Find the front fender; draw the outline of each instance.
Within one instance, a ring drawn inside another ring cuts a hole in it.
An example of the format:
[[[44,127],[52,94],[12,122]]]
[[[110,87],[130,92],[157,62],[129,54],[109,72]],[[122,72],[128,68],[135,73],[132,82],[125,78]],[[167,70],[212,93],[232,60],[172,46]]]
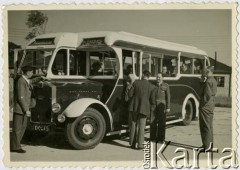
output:
[[[72,102],[63,112],[63,113],[66,117],[70,117],[71,118],[77,117],[83,114],[84,111],[92,104],[99,104],[104,107],[107,111],[109,114],[110,112],[106,106],[101,102],[98,100],[90,98],[82,98],[84,99],[79,99]]]
[[[106,105],[104,105],[101,101],[91,98],[84,98],[76,100],[69,105],[63,112],[62,114],[66,116],[67,117],[72,118],[81,116],[88,107],[93,104],[98,104],[103,107],[106,111],[108,115],[110,121],[110,125],[112,125],[112,121],[113,122],[111,114],[109,110]]]

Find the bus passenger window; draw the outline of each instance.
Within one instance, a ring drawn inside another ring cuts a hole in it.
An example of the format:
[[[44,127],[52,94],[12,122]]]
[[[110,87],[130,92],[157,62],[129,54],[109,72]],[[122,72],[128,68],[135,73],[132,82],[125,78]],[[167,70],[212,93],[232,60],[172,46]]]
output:
[[[70,50],[69,63],[70,66],[69,67],[70,70],[69,71],[70,75],[78,75],[78,61],[77,52],[72,50]]]
[[[150,56],[148,54],[144,54],[142,58],[142,70],[145,71],[145,70],[150,71],[149,68],[149,64]]]
[[[185,57],[181,56],[180,59],[180,73],[183,74],[192,74],[193,69],[192,64],[192,58]]]
[[[165,77],[171,77],[171,75],[170,71],[166,65],[163,65],[162,70],[162,76]]]
[[[102,54],[98,52],[90,52],[90,65],[91,63],[90,67],[91,65],[90,75],[94,76],[99,75],[103,75],[103,62],[102,58],[103,58]]]
[[[134,72],[136,76],[139,76],[140,74],[140,53],[138,52],[136,52],[128,50],[122,50],[123,67],[123,79],[127,79],[125,78],[130,74],[134,74]],[[133,69],[133,68],[133,64],[135,68],[135,73]],[[133,61],[133,54],[134,56],[134,64]]]
[[[162,66],[162,72],[166,72],[163,75],[163,76],[168,77],[176,77],[177,75],[178,66],[177,63],[177,57],[168,55],[164,55]]]
[[[67,51],[66,49],[62,49],[58,51],[56,55],[55,59],[52,66],[52,73],[55,75],[64,76],[62,75],[67,75]]]
[[[201,70],[203,69],[204,64],[204,60],[202,59],[193,59],[194,67],[194,74],[201,74]]]
[[[133,74],[133,64],[132,53],[134,52],[127,50],[122,50],[123,67],[123,78],[126,79],[128,78],[126,77],[130,74]]]
[[[93,76],[104,76],[102,75],[111,76],[117,76],[119,71],[117,68],[116,56],[114,52],[112,51],[101,51],[97,52],[90,52],[90,71],[90,75]]]
[[[74,50],[70,50],[69,63],[70,66],[69,67],[70,70],[69,71],[70,75],[80,75],[85,76],[86,74],[86,52],[82,52],[78,51],[80,52]]]
[[[78,54],[79,59],[78,63],[79,61],[78,66],[78,75],[86,76],[86,57],[87,59],[86,52],[84,51],[79,51]]]
[[[151,68],[151,72],[150,70],[151,74],[151,77],[156,77],[157,74],[161,72],[162,72],[162,60],[163,56],[161,54],[153,55],[155,54],[151,55],[151,66],[150,64]]]

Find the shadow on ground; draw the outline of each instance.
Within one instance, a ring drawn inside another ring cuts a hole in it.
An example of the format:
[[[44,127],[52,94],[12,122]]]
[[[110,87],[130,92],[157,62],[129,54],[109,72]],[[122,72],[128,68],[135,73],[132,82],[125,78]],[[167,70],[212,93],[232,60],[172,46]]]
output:
[[[52,132],[48,134],[45,133],[33,132],[26,131],[26,132],[24,135],[22,142],[23,145],[36,146],[45,146],[50,148],[68,150],[75,150],[68,142],[63,132]],[[129,133],[123,133],[125,134],[118,135],[106,136],[102,141],[102,143],[113,145],[121,147],[129,148],[130,147],[128,142],[129,140]],[[150,133],[150,129],[146,129],[145,133],[148,134]],[[175,126],[174,125],[167,125],[166,128],[170,128]],[[183,147],[185,148],[190,146],[187,146],[187,145],[185,147],[183,146],[183,144],[179,144],[179,146]],[[175,143],[171,142],[170,145],[177,145],[177,143]],[[12,139],[12,134],[10,131],[10,139]],[[147,138],[146,136],[145,140],[149,140],[148,136]],[[121,144],[123,140],[125,144]]]
[[[45,146],[51,148],[59,149],[70,150],[75,150],[68,142],[65,137],[64,133],[58,133],[60,132],[54,133],[56,132],[47,134],[41,133],[40,133],[32,132],[34,133],[26,132],[23,137],[22,142],[23,145],[36,146]],[[12,140],[12,133],[10,133],[10,137]]]

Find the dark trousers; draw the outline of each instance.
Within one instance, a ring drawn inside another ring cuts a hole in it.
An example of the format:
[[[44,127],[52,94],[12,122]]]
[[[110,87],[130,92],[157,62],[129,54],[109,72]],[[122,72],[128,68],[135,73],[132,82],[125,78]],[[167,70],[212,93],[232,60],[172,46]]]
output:
[[[151,114],[151,118],[150,131],[150,139],[155,141],[159,141],[163,142],[165,139],[165,134],[166,118],[165,108],[165,104],[161,103],[157,105],[155,109]]]
[[[213,145],[213,110],[211,107],[210,109],[203,107],[200,108],[199,121],[201,137],[203,145],[204,148],[207,149],[211,146],[211,142]]]
[[[130,137],[129,144],[133,147],[143,147],[144,139],[144,132],[146,124],[146,115],[140,114],[141,113],[130,112],[130,117],[129,119],[131,120],[130,133]],[[135,145],[137,144],[138,146]]]
[[[13,130],[12,134],[13,132],[11,143],[11,150],[17,150],[21,149],[21,141],[24,134],[27,126],[27,122],[28,118],[26,115],[18,114],[19,113],[14,113],[13,118]]]

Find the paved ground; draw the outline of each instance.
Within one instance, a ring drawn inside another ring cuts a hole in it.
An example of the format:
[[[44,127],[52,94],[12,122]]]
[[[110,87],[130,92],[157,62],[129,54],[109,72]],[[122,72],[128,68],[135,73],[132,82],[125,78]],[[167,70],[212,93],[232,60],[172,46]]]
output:
[[[109,162],[114,161],[132,161],[136,163],[140,166],[142,165],[142,161],[145,153],[141,150],[134,150],[129,148],[128,141],[128,137],[120,136],[122,137],[117,136],[109,137],[105,138],[103,142],[99,144],[96,148],[89,150],[74,150],[64,139],[64,135],[60,133],[55,133],[47,136],[41,139],[37,139],[30,141],[24,141],[24,145],[23,147],[27,152],[26,154],[10,153],[10,157],[13,162],[25,161],[29,162],[34,161],[60,161],[67,161],[76,162],[91,161]],[[189,154],[191,161],[192,159],[193,152],[192,148],[196,147],[201,146],[201,141],[199,129],[199,125],[198,121],[194,121],[188,126],[172,125],[168,126],[166,134],[166,140],[171,142],[167,148],[164,153],[167,159],[171,160],[177,156],[182,155],[182,153],[176,153],[174,152],[176,148],[181,147],[186,148]],[[214,119],[214,147],[219,149],[220,153],[213,154],[216,161],[221,157],[228,154],[221,153],[222,149],[226,147],[232,147],[232,131],[231,108],[216,108]],[[208,155],[200,155],[200,159],[206,160]],[[150,136],[148,132],[146,134],[146,138]],[[89,166],[91,163],[89,162]]]

